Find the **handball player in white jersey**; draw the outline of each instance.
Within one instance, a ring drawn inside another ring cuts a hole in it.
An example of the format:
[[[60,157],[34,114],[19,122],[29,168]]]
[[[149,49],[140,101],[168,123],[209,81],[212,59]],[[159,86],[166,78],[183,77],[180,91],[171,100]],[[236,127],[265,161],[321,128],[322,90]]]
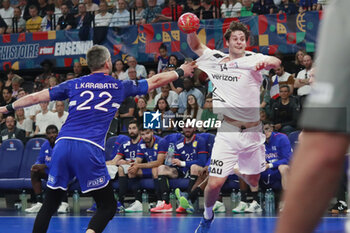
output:
[[[204,192],[205,204],[204,217],[195,232],[208,232],[209,228],[214,216],[212,209],[218,197],[221,188],[228,176],[234,173],[234,167],[239,169],[242,177],[250,186],[257,187],[260,176],[260,173],[265,170],[265,151],[264,147],[265,137],[262,132],[259,112],[260,98],[260,88],[263,78],[259,70],[265,69],[269,70],[278,67],[282,61],[276,58],[257,53],[249,52],[245,51],[249,34],[247,27],[242,23],[233,21],[224,35],[229,49],[229,55],[216,50],[211,50],[201,43],[196,33],[192,33],[188,34],[187,41],[191,49],[198,55],[197,64],[200,69],[207,73],[214,86],[213,95],[213,108],[224,115],[224,120],[216,136],[211,159],[209,180]]]

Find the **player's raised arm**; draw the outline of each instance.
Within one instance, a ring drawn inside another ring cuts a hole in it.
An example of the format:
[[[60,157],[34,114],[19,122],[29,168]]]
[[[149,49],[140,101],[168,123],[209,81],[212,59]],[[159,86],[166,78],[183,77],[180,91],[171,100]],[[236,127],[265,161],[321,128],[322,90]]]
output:
[[[183,76],[191,76],[195,68],[197,68],[195,61],[192,62],[183,64],[179,68],[174,71],[164,72],[153,76],[149,79],[147,79],[148,85],[148,91],[165,85]]]
[[[192,50],[195,53],[199,56],[203,55],[205,49],[207,49],[207,46],[201,43],[197,34],[195,33],[197,32],[194,32],[187,35],[187,42],[189,46]]]
[[[26,107],[43,102],[50,101],[50,99],[49,90],[47,89],[28,95],[17,100],[13,103],[5,106],[0,107],[0,113],[4,113],[5,114],[9,112],[11,112],[17,109]]]
[[[272,56],[268,56],[265,60],[261,61],[256,64],[256,70],[260,70],[264,69],[268,70],[276,68],[281,64],[281,60],[276,57]]]

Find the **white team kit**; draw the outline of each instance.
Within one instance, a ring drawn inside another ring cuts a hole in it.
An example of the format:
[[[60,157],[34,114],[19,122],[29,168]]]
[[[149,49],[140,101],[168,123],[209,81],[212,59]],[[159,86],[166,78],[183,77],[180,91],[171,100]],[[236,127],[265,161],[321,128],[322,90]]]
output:
[[[217,50],[206,49],[201,57],[197,58],[197,64],[200,69],[207,73],[214,86],[213,93],[213,106],[214,112],[222,114],[234,120],[245,122],[256,122],[260,120],[259,108],[260,104],[260,88],[263,78],[260,72],[255,70],[256,63],[264,60],[268,57],[262,54],[250,52],[246,52],[246,56],[223,63],[221,61],[229,55]],[[262,128],[261,124],[257,126],[249,128],[243,130],[224,121],[219,129],[216,136],[211,159],[210,172],[210,176],[225,177],[234,173],[234,166],[238,164],[240,173],[248,175],[258,174],[265,170],[265,147],[264,149],[265,136],[262,132]]]

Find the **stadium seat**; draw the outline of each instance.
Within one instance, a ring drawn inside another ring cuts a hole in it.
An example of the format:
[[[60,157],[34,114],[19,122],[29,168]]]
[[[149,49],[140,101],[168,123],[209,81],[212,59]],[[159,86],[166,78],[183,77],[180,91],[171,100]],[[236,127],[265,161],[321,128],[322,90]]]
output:
[[[31,179],[30,178],[30,174],[31,166],[35,163],[38,156],[40,152],[42,144],[47,140],[44,138],[32,138],[26,143],[23,155],[22,163],[21,164],[18,177],[20,178],[24,178],[23,183],[23,188],[26,189],[31,189],[32,187]]]

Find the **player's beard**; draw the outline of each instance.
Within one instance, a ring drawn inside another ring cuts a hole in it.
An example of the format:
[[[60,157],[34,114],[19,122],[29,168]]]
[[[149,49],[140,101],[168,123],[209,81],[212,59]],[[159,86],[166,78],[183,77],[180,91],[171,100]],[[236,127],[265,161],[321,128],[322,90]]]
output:
[[[133,140],[137,138],[138,136],[138,134],[131,133],[130,136],[131,139]]]

